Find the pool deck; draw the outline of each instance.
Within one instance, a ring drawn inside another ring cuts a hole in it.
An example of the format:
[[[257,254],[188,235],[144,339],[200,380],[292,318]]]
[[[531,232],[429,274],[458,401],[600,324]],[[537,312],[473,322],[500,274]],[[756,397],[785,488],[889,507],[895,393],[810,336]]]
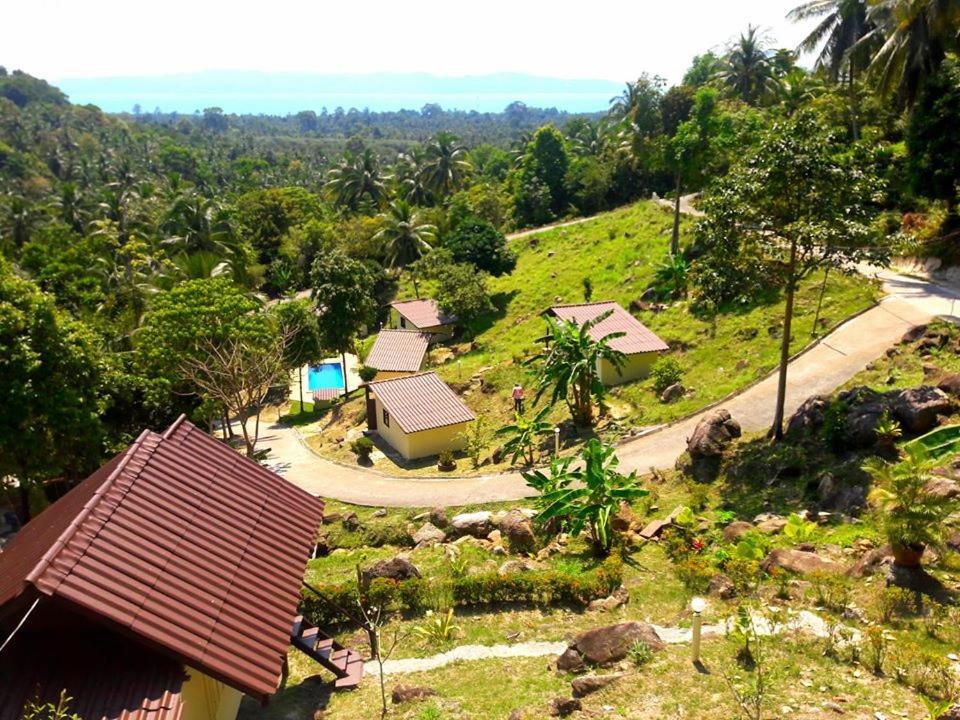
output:
[[[295,373],[291,373],[290,396],[291,401],[299,401],[300,385],[301,377],[303,382],[303,392],[304,402],[313,402],[313,394],[308,388],[308,365],[304,365]],[[361,385],[362,381],[358,374],[358,370],[361,364],[356,355],[346,354],[346,378],[348,391],[353,391]],[[340,363],[340,356],[324,358],[320,363]]]

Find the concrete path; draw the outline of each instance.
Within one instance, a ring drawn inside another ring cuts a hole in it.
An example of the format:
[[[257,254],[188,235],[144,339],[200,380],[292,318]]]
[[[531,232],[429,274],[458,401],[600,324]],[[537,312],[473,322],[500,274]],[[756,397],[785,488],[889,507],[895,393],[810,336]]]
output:
[[[260,436],[263,445],[272,448],[273,467],[291,481],[316,495],[367,506],[412,507],[452,506],[520,499],[531,492],[518,472],[476,477],[424,478],[390,477],[369,469],[335,463],[311,452],[295,429],[273,424]],[[786,408],[787,417],[810,395],[833,392],[899,340],[906,330],[940,315],[953,317],[960,295],[957,290],[890,272],[864,269],[864,273],[882,279],[887,296],[879,305],[845,323],[790,364]],[[622,444],[618,450],[622,470],[670,469],[685,449],[687,439],[706,411]],[[720,404],[738,420],[746,432],[762,431],[772,423],[777,379],[775,373]],[[736,360],[734,353],[723,361]]]

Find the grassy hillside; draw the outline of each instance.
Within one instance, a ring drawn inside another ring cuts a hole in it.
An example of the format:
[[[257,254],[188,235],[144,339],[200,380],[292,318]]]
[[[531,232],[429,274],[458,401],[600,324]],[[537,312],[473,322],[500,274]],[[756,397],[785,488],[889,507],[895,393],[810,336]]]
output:
[[[490,287],[498,313],[476,329],[474,339],[436,350],[431,358],[441,377],[460,391],[470,406],[497,428],[511,417],[509,391],[515,381],[522,382],[531,398],[534,385],[532,370],[520,364],[535,352],[547,326],[540,313],[552,304],[583,302],[585,277],[593,284],[592,300],[615,300],[627,308],[647,290],[659,265],[667,258],[672,215],[648,200],[575,225],[547,230],[511,240],[519,260],[512,275],[491,279]],[[661,404],[648,379],[613,389],[610,399],[611,413],[598,424],[597,432],[614,438],[636,427],[650,426],[678,419],[747,385],[775,368],[779,354],[782,301],[777,295],[756,306],[722,314],[714,321],[691,314],[688,302],[676,302],[660,312],[638,312],[637,317],[667,341],[683,369],[688,396],[672,404]],[[877,296],[876,286],[862,278],[831,276],[827,284],[821,314],[820,331],[869,306]],[[798,293],[793,348],[797,352],[812,341],[813,323],[822,277],[812,278],[805,282]],[[353,400],[335,423],[323,422],[328,432],[312,439],[313,446],[349,459],[349,451],[335,448],[336,441],[362,425],[362,405]],[[411,283],[404,281],[398,297],[414,297]],[[693,221],[683,219],[683,240],[688,243]],[[553,418],[559,422],[566,417],[566,407],[556,407]],[[421,296],[430,296],[429,284],[421,287]]]

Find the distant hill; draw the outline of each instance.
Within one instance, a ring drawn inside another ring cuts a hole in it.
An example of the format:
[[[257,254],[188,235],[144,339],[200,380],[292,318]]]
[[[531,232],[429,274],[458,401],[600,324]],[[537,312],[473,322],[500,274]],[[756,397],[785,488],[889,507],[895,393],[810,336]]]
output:
[[[427,104],[437,104],[446,109],[498,112],[516,100],[532,107],[554,108],[571,112],[594,112],[607,109],[610,98],[621,90],[621,83],[606,80],[566,79],[507,73],[464,77],[442,77],[423,73],[405,74],[335,75],[233,71],[207,71],[198,73],[142,77],[64,78],[56,83],[76,104],[92,103],[109,112],[128,112],[137,104],[146,113],[158,108],[164,112],[192,113],[207,107],[220,107],[227,113],[281,115],[306,110],[334,112],[336,108],[381,111],[408,109],[419,110]]]

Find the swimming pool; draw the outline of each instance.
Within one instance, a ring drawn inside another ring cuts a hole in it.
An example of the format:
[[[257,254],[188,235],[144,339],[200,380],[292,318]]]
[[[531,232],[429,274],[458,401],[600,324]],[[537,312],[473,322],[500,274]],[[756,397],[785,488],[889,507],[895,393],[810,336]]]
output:
[[[331,389],[342,390],[344,382],[342,366],[338,361],[309,366],[308,371],[308,387],[309,391],[313,391],[325,389]]]

